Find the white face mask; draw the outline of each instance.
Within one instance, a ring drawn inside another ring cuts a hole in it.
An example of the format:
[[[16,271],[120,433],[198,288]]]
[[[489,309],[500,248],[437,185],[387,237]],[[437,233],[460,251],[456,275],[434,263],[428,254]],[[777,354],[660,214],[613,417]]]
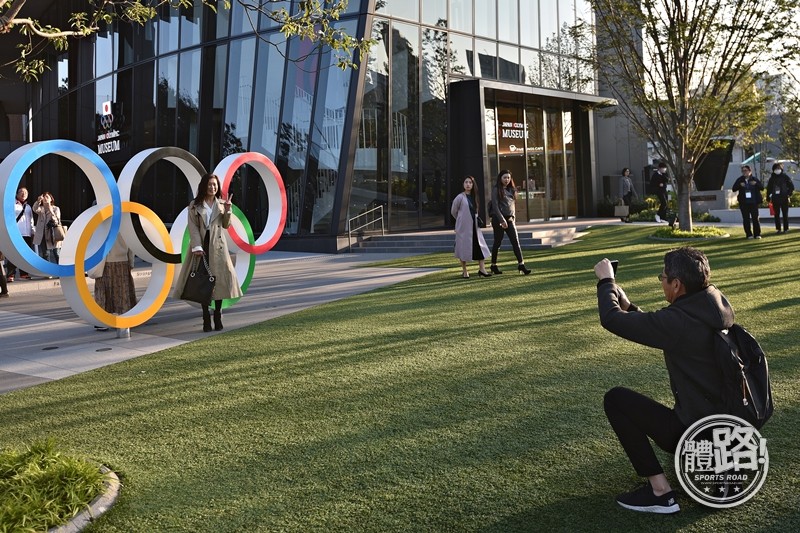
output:
[[[774,172],[774,174],[779,175],[783,172],[782,171],[781,169],[776,169]]]

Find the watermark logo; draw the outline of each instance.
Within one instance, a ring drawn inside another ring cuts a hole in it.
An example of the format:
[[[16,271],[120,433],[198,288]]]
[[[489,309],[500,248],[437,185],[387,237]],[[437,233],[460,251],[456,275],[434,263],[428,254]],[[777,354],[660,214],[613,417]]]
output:
[[[754,496],[765,482],[769,462],[766,441],[754,427],[738,417],[727,415],[712,415],[696,422],[688,428],[681,438],[675,453],[675,469],[681,485],[687,494],[703,505],[718,508],[726,508],[738,506]]]

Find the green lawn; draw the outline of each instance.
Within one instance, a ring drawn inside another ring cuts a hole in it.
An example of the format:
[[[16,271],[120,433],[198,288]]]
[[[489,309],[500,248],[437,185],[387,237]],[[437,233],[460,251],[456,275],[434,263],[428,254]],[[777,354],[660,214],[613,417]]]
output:
[[[526,253],[532,276],[516,275],[510,252],[501,257],[508,273],[488,279],[461,280],[459,263],[448,253],[392,261],[392,265],[446,268],[441,272],[56,382],[0,396],[0,447],[15,447],[53,436],[64,450],[102,462],[118,473],[123,485],[117,505],[97,522],[92,531],[713,531],[800,531],[800,364],[797,325],[800,303],[800,232],[775,237],[769,229],[762,241],[744,241],[741,229],[732,228],[732,238],[694,243],[709,255],[714,280],[737,309],[737,320],[757,336],[769,356],[777,411],[761,432],[768,440],[770,466],[765,485],[751,501],[732,510],[713,511],[682,497],[680,515],[658,516],[625,511],[614,503],[614,494],[631,489],[638,481],[601,410],[603,393],[615,385],[626,385],[668,403],[671,399],[661,353],[614,337],[598,325],[593,264],[604,256],[620,260],[618,279],[633,302],[648,310],[665,305],[658,280],[664,253],[677,244],[646,239],[652,228],[617,226],[594,229],[578,243],[552,250]]]

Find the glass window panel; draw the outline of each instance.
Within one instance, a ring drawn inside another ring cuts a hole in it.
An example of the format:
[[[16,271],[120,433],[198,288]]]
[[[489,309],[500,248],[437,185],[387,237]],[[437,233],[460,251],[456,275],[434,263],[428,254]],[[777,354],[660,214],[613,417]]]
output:
[[[157,97],[157,116],[158,124],[157,137],[159,146],[175,146],[175,126],[177,115],[178,66],[178,60],[177,55],[166,56],[158,60]]]
[[[434,26],[447,27],[447,0],[424,0],[422,3],[422,11],[423,23]]]
[[[542,220],[547,218],[546,171],[544,129],[543,110],[538,107],[527,107],[526,112],[527,143],[526,152],[528,177],[526,185],[528,214],[530,219],[537,219]]]
[[[450,0],[450,28],[461,31],[472,33],[473,29],[473,0]]]
[[[158,49],[160,54],[164,54],[178,50],[179,27],[181,18],[178,10],[172,9],[168,6],[162,6],[161,11],[161,15],[158,22]]]
[[[558,28],[557,3],[551,0],[546,0],[540,3],[540,21],[541,31],[542,49],[555,53],[559,53],[558,36]]]
[[[574,0],[558,0],[559,12],[559,27],[563,32],[565,27],[569,28],[575,25],[575,9]]]
[[[255,60],[256,38],[232,41],[230,47],[230,62],[228,76],[227,99],[224,129],[226,138],[223,148],[223,156],[233,153],[236,146],[249,146],[249,125],[252,107],[253,79]]]
[[[70,86],[69,71],[69,56],[67,53],[63,53],[58,57],[57,64],[57,81],[58,93],[60,95],[68,91]]]
[[[499,53],[499,80],[508,81],[519,83],[521,80],[519,53],[519,47],[500,44],[498,47]]]
[[[368,2],[368,0],[350,0],[346,9],[341,14],[355,14],[361,12],[362,2]]]
[[[577,216],[577,182],[575,170],[575,159],[573,137],[573,128],[572,113],[568,111],[562,111],[562,117],[564,160],[564,202],[565,216]]]
[[[95,76],[99,77],[111,72],[113,68],[113,41],[112,32],[104,30],[96,33],[95,46]]]
[[[541,74],[542,86],[555,89],[560,88],[559,69],[559,56],[552,54],[542,53],[540,57],[541,61]]]
[[[157,19],[153,19],[142,25],[136,24],[132,24],[134,39],[134,60],[136,62],[156,56],[156,47]]]
[[[130,144],[133,139],[133,126],[139,123],[140,117],[135,117],[133,113],[133,69],[129,68],[120,71],[114,75],[114,96],[112,102],[113,124],[113,128],[119,132],[119,137],[123,150],[128,150],[132,156]]]
[[[253,33],[259,26],[259,14],[258,3],[248,2],[246,6],[239,2],[234,0],[231,7],[231,35],[239,35],[245,33]],[[263,8],[268,11],[274,8],[271,3]]]
[[[447,152],[447,109],[446,98],[447,80],[448,38],[446,32],[423,28],[422,51],[422,78],[421,99],[422,113],[421,130],[422,134],[421,175],[421,224],[422,228],[439,226],[447,221],[446,217],[448,204],[446,196]]]
[[[155,62],[148,62],[134,68],[133,112],[139,125],[138,142],[142,147],[149,146],[155,146],[156,118],[156,91]]]
[[[549,201],[549,217],[561,217],[566,216],[566,208],[565,197],[566,193],[562,127],[561,114],[558,110],[546,110],[546,119],[547,145],[546,147],[547,158]]]
[[[521,27],[520,32],[520,40],[521,44],[535,48],[540,48],[539,35],[539,0],[522,0],[519,5],[519,18]]]
[[[530,85],[537,86],[541,86],[540,65],[540,59],[538,51],[526,49],[521,49],[521,66],[522,70],[521,74],[523,83]]]
[[[559,88],[571,91],[579,91],[582,85],[578,73],[578,63],[576,59],[568,57],[562,57],[560,61],[561,71]]]
[[[494,38],[496,37],[497,11],[497,0],[475,0],[475,34],[479,36]]]
[[[138,24],[123,23],[115,25],[115,30],[113,36],[115,54],[114,55],[114,70],[130,65],[134,60],[134,27],[141,28]]]
[[[291,7],[291,1],[277,1],[269,4],[269,9],[265,9],[261,12],[259,26],[262,29],[271,29],[278,28],[280,25],[269,16],[274,13],[278,13],[282,8],[289,12]],[[358,2],[354,1],[349,4],[358,4]]]
[[[515,43],[519,43],[519,13],[517,0],[498,0],[498,40]]]
[[[487,41],[475,39],[475,52],[478,58],[478,67],[476,70],[476,76],[484,78],[493,79],[497,79],[497,44],[493,41]]]
[[[201,2],[194,2],[192,6],[180,9],[180,45],[182,49],[193,45],[200,44],[202,34],[201,34],[203,23],[205,7]]]
[[[312,106],[316,81],[318,58],[315,48],[316,44],[296,39],[290,42],[289,47],[286,82],[278,144],[278,168],[282,175],[286,189],[288,204],[286,223],[286,231],[290,234],[297,234],[301,231],[300,221],[304,208],[305,175],[309,136],[311,125]]]
[[[348,218],[355,217],[379,206],[387,207],[388,147],[388,64],[388,20],[376,19],[373,26],[371,36],[375,43],[371,48],[366,63],[364,94],[362,101],[361,116],[356,119],[359,123],[359,129],[351,188],[349,192]],[[356,220],[353,225],[365,224],[370,219],[365,216]]]
[[[305,226],[309,227],[311,233],[337,233],[332,226],[333,212],[339,175],[342,145],[349,92],[351,81],[355,73],[350,69],[343,70],[336,67],[337,58],[327,50],[322,57],[322,65],[318,95],[315,107],[315,127],[312,134],[311,153],[309,160],[309,177],[306,194],[313,196],[313,206],[311,211],[303,213],[311,218]],[[350,34],[356,32],[356,20],[335,25]],[[312,203],[307,199],[306,204]]]
[[[177,139],[177,146],[198,154],[199,128],[200,82],[201,50],[193,50],[180,54],[179,69],[180,73],[178,89]]]
[[[95,104],[94,109],[95,113],[99,117],[102,111],[104,102],[113,101],[113,81],[111,76],[107,76],[97,80],[95,84]]]
[[[227,44],[214,47],[208,47],[203,50],[204,57],[203,66],[204,71],[213,70],[213,93],[211,97],[212,105],[210,121],[210,130],[209,134],[211,143],[209,154],[209,168],[213,168],[219,161],[219,156],[245,151],[247,145],[239,144],[224,123],[225,98],[227,58]],[[209,118],[205,116],[200,116],[203,126],[209,123]],[[205,115],[209,112],[203,108],[201,115]],[[207,91],[207,84],[202,90]],[[203,96],[205,102],[208,96]],[[254,56],[251,54],[251,62]],[[205,79],[209,76],[204,74]]]
[[[475,72],[474,57],[472,39],[462,35],[450,33],[450,72],[456,74],[468,76],[474,76]]]
[[[282,34],[274,33],[261,38],[267,38],[267,42],[259,40],[258,49],[258,67],[256,75],[256,91],[254,100],[251,149],[264,154],[271,159],[275,160],[277,137],[280,114],[280,107],[283,90],[283,82],[284,62],[282,56],[285,52],[286,44]]]
[[[419,4],[418,0],[384,0],[384,2],[376,2],[376,12],[383,14],[415,21],[419,21]]]
[[[392,123],[390,143],[391,149],[391,184],[389,214],[389,227],[394,229],[401,228],[417,228],[419,224],[419,90],[420,41],[418,26],[402,24],[394,24],[392,48],[393,52],[391,77],[393,81],[391,98],[392,106]]]

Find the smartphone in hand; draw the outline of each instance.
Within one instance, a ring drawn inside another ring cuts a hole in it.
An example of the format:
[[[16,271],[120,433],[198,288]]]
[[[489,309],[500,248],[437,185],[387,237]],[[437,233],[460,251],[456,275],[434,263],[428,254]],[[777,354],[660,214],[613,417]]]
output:
[[[610,260],[611,265],[614,273],[616,275],[619,262],[618,260]]]

